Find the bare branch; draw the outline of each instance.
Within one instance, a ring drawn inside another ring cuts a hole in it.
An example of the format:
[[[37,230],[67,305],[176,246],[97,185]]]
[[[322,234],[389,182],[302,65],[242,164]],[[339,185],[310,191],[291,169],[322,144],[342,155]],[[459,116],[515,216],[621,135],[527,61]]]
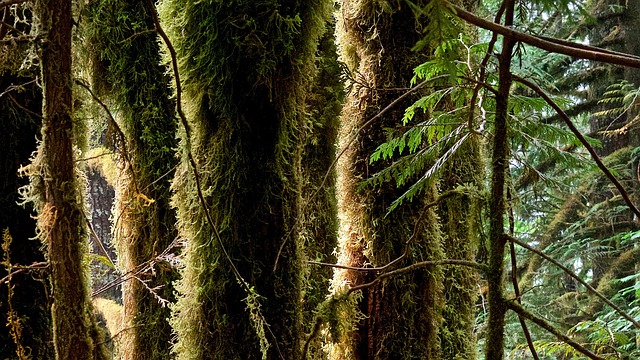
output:
[[[9,280],[14,276],[20,273],[25,272],[32,270],[37,270],[46,269],[50,266],[48,262],[37,262],[27,266],[15,265],[11,265],[11,268],[16,268],[17,270],[11,272],[7,275],[4,277],[0,279],[0,285],[1,285]]]
[[[598,291],[568,268],[549,256],[523,242],[511,236],[505,234],[506,239],[517,244],[522,247],[536,254],[560,268],[561,270],[584,286],[592,293],[612,308],[619,314],[633,324],[636,328],[640,329],[640,323],[629,314],[623,310]]]
[[[89,86],[80,80],[75,80],[76,84],[86,89],[92,97],[104,110],[108,116],[110,124],[115,128],[117,133],[120,138],[120,143],[122,147],[122,153],[125,160],[129,166],[133,184],[136,192],[140,193],[137,182],[135,173],[135,169],[130,159],[129,154],[127,142],[127,138],[114,117],[105,103],[99,99]]]
[[[465,266],[475,268],[483,271],[487,271],[487,266],[473,261],[456,259],[445,259],[443,260],[432,260],[415,263],[408,266],[384,273],[380,275],[371,282],[351,287],[347,293],[350,293],[370,287],[387,278],[417,270],[423,268],[431,266],[454,265]]]
[[[585,138],[571,121],[567,114],[538,86],[532,82],[514,75],[515,79],[533,90],[549,104],[553,108],[583,145],[587,150],[598,166],[619,191],[625,202],[634,214],[640,219],[640,210],[634,205],[625,189],[610,171],[604,164],[591,145],[587,142]]]
[[[563,334],[547,321],[544,319],[540,318],[529,312],[516,302],[512,301],[506,303],[508,307],[519,315],[533,322],[554,335],[559,339],[591,359],[598,360],[604,360],[604,358],[600,357],[573,340],[568,336]]]

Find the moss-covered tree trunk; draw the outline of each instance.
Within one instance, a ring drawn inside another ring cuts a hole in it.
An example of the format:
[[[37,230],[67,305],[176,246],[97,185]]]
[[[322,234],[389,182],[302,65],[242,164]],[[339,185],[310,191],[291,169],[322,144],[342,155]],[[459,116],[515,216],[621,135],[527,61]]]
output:
[[[341,70],[337,59],[335,39],[335,22],[331,22],[324,36],[321,40],[317,60],[318,74],[309,100],[311,121],[303,139],[305,145],[302,164],[303,176],[301,239],[304,246],[305,257],[310,260],[331,263],[337,262],[334,251],[337,246],[337,210],[335,186],[336,169],[333,165],[336,154],[336,143],[340,112],[344,96],[344,87],[340,78]],[[308,359],[321,359],[323,355],[321,338],[317,333],[320,329],[314,319],[319,305],[326,297],[329,292],[330,281],[333,275],[333,268],[312,265],[304,267],[304,314],[303,319],[305,333],[313,333],[314,341],[309,344]]]
[[[302,251],[299,234],[302,178],[301,173],[302,145],[300,141],[308,126],[306,103],[312,83],[314,56],[330,5],[328,1],[243,1],[208,2],[168,0],[164,5],[163,16],[179,57],[192,138],[183,138],[180,146],[183,156],[174,184],[180,237],[187,241],[185,267],[179,289],[180,295],[172,322],[179,338],[174,350],[180,359],[211,359],[300,358],[302,343]],[[213,224],[209,223],[199,197],[198,188],[207,202]],[[195,160],[198,178],[190,165],[188,151]]]
[[[55,358],[62,360],[100,358],[100,348],[94,342],[96,328],[88,297],[87,278],[82,256],[87,252],[87,234],[84,220],[82,196],[74,159],[74,126],[72,118],[73,108],[71,62],[71,38],[73,21],[70,0],[49,0],[35,3],[35,12],[40,22],[38,31],[43,37],[41,53],[42,83],[44,96],[42,138],[37,157],[32,166],[39,176],[34,178],[34,186],[40,197],[37,203],[39,229],[47,247],[51,274],[52,296],[53,343],[55,351]]]
[[[102,80],[107,82],[101,88],[107,89],[119,114],[117,119],[125,136],[126,148],[119,147],[119,171],[114,219],[117,219],[115,235],[118,252],[118,263],[122,273],[135,275],[132,279],[123,284],[124,325],[127,330],[121,336],[121,352],[124,359],[169,359],[172,331],[168,321],[170,314],[168,303],[173,301],[173,282],[177,275],[165,258],[158,257],[171,245],[176,236],[174,210],[169,206],[170,184],[177,161],[174,155],[176,140],[176,120],[167,71],[162,65],[156,32],[149,32],[155,28],[147,0],[131,1],[105,0],[95,2],[91,8],[91,23],[89,27],[93,49],[105,70]]]
[[[484,186],[482,177],[484,164],[480,152],[480,145],[477,138],[471,138],[459,149],[443,171],[441,183],[441,192],[454,194],[440,199],[438,215],[442,224],[444,257],[448,259],[456,259],[474,261],[477,253],[481,228],[481,200],[467,193],[455,193],[457,187],[470,186],[480,189]],[[440,333],[443,359],[457,359],[474,360],[477,355],[477,345],[474,332],[476,309],[476,300],[478,296],[478,278],[476,269],[459,266],[451,266],[444,269],[444,289],[445,305],[442,312],[444,326]]]
[[[362,131],[340,159],[338,167],[338,185],[340,220],[340,264],[352,266],[382,266],[397,258],[404,252],[405,244],[410,247],[401,265],[419,261],[441,259],[441,235],[434,209],[423,210],[423,205],[435,199],[435,187],[429,188],[421,199],[404,205],[387,215],[388,206],[402,193],[391,185],[359,190],[359,182],[380,170],[384,164],[369,164],[369,157],[380,143],[386,141],[385,128],[394,128],[402,118],[406,107],[412,103],[413,98],[400,103]],[[360,127],[404,92],[413,74],[413,68],[427,60],[427,54],[410,51],[422,35],[416,29],[416,19],[408,4],[401,2],[388,7],[377,1],[343,1],[338,26],[341,56],[357,80],[345,102],[340,135],[341,149],[347,145]],[[358,330],[342,341],[337,350],[339,359],[406,359],[410,358],[433,359],[440,358],[440,344],[438,335],[443,301],[440,272],[436,269],[424,269],[399,276],[364,290],[358,309],[367,317],[357,324]],[[353,271],[341,271],[337,277],[337,281],[357,285],[372,280],[372,274]]]

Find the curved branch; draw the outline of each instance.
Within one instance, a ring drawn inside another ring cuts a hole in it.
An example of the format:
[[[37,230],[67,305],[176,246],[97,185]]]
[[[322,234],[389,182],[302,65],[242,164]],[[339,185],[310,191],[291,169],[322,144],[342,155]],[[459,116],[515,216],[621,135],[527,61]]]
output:
[[[525,43],[547,51],[567,55],[573,57],[626,66],[636,68],[640,68],[640,58],[630,55],[622,53],[618,53],[594,47],[583,45],[576,45],[570,42],[566,42],[558,40],[551,41],[538,37],[520,32],[510,27],[501,25],[491,21],[486,20],[449,2],[446,2],[449,7],[453,9],[456,15],[467,22],[477,26],[502,35],[511,39]]]
[[[561,270],[584,286],[592,293],[616,311],[620,315],[629,321],[638,329],[640,329],[640,323],[629,314],[615,304],[572,271],[568,268],[556,260],[538,250],[519,240],[511,236],[504,234],[506,239],[536,254],[560,268]]]
[[[534,315],[522,307],[521,305],[514,301],[506,302],[508,308],[515,312],[520,316],[529,320],[551,333],[561,340],[581,353],[591,359],[598,360],[605,360],[601,357],[592,352],[570,338],[569,336],[565,335],[558,330],[547,321]]]
[[[587,142],[585,138],[571,121],[567,114],[537,85],[523,78],[514,75],[514,78],[519,82],[533,90],[549,104],[553,108],[583,145],[587,150],[598,166],[619,191],[625,202],[634,214],[640,219],[640,211],[632,202],[628,194],[624,188],[620,183],[604,164],[591,145]]]

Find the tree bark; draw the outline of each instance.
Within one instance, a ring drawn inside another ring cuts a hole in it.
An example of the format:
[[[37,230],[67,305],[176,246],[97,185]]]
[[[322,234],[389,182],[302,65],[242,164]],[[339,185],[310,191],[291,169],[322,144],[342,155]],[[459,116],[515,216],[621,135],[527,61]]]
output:
[[[98,350],[93,341],[95,327],[87,293],[87,277],[82,260],[87,248],[86,231],[83,220],[83,204],[74,159],[74,143],[72,113],[71,36],[72,28],[71,0],[50,0],[37,3],[35,9],[41,24],[40,32],[44,38],[41,52],[42,81],[44,97],[42,139],[39,151],[42,181],[42,203],[39,208],[38,219],[41,235],[47,246],[50,266],[53,298],[52,313],[55,356],[57,360],[92,359],[97,357],[94,351]]]

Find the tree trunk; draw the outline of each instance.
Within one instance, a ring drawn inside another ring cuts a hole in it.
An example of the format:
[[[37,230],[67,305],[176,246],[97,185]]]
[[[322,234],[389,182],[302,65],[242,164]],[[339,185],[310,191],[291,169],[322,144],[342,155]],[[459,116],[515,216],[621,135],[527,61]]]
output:
[[[435,187],[429,188],[421,199],[405,204],[387,215],[388,206],[402,193],[391,184],[359,190],[359,182],[373,174],[387,164],[369,164],[369,157],[380,143],[386,141],[386,128],[395,128],[403,116],[405,108],[415,101],[416,96],[401,102],[362,131],[351,145],[350,140],[365,123],[404,92],[406,88],[410,82],[414,67],[429,59],[424,53],[410,51],[422,35],[416,30],[414,13],[404,2],[385,9],[378,1],[343,1],[338,24],[341,55],[355,79],[343,110],[340,136],[340,149],[350,145],[338,162],[338,186],[340,219],[340,264],[352,266],[382,266],[399,257],[404,251],[405,244],[410,244],[406,257],[401,264],[407,265],[419,261],[441,259],[441,235],[433,209],[423,209],[423,204],[435,200]],[[364,290],[358,308],[365,318],[356,325],[359,329],[337,346],[338,357],[346,359],[392,359],[409,358],[436,359],[440,357],[440,344],[438,336],[443,301],[441,272],[437,269],[422,269],[384,282]],[[372,273],[339,270],[335,282],[359,285],[372,280]]]
[[[329,13],[330,1],[265,1],[258,3],[235,1],[214,4],[192,1],[167,1],[163,17],[168,24],[180,62],[189,114],[190,138],[182,137],[181,148],[183,159],[174,183],[180,236],[188,240],[183,278],[179,286],[180,296],[172,322],[180,340],[174,349],[180,359],[211,359],[300,358],[302,345],[302,248],[299,235],[302,182],[302,132],[307,129],[306,103],[312,83],[313,65],[318,41]],[[205,198],[211,213],[205,214],[199,194]],[[191,166],[190,155],[195,159],[197,175]]]
[[[74,144],[72,112],[71,39],[72,23],[71,0],[52,0],[37,3],[35,9],[41,27],[38,32],[44,37],[41,52],[42,82],[44,97],[42,139],[37,158],[32,166],[39,168],[42,184],[34,184],[41,197],[38,205],[38,224],[42,238],[47,246],[51,273],[53,303],[52,308],[53,330],[53,342],[56,359],[62,360],[99,358],[99,346],[95,346],[93,339],[96,329],[87,293],[87,275],[82,261],[87,249],[87,235],[83,213],[83,202],[78,182],[74,159]]]
[[[123,274],[134,274],[134,278],[123,284],[124,327],[128,329],[122,336],[121,352],[125,360],[169,359],[172,331],[168,321],[170,314],[168,304],[174,301],[173,281],[177,279],[176,272],[167,260],[173,251],[163,254],[176,238],[174,210],[169,205],[171,180],[177,162],[174,155],[176,127],[175,104],[171,99],[172,94],[166,68],[162,66],[157,33],[140,33],[155,27],[150,11],[145,0],[131,1],[103,0],[93,4],[91,8],[92,17],[89,32],[92,36],[92,50],[101,60],[106,73],[93,76],[107,75],[99,80],[107,83],[97,87],[106,89],[119,111],[118,122],[126,138],[122,140],[127,146],[119,146],[119,173],[116,191],[115,219],[119,219],[115,235],[118,252],[118,264]]]

